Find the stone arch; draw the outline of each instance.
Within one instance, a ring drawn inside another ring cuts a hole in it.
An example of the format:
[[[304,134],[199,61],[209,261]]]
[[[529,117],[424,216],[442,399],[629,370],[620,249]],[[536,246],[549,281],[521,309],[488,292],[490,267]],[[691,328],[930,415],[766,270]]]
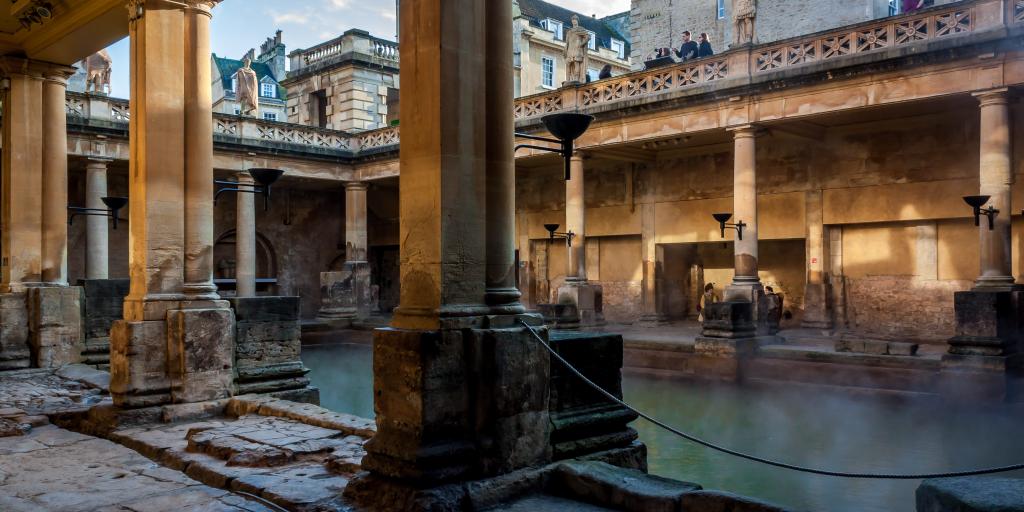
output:
[[[228,229],[217,238],[214,247],[214,276],[220,289],[234,289],[235,249],[236,229]],[[278,295],[279,283],[277,282],[279,265],[275,248],[269,238],[257,231],[256,236],[256,279],[273,279],[272,283],[257,283],[257,290],[272,295]]]

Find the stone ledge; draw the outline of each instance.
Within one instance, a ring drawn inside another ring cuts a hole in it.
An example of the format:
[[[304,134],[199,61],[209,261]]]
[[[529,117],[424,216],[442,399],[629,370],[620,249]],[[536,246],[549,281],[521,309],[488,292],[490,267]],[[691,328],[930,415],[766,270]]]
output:
[[[916,490],[916,512],[1024,512],[1024,480],[1008,478],[967,477],[963,478],[931,479],[925,480]]]
[[[627,512],[678,512],[680,501],[685,494],[702,489],[700,485],[646,474],[638,470],[618,467],[602,462],[587,461],[589,462],[571,462],[559,464],[552,475],[549,487],[560,495]]]
[[[376,432],[376,426],[375,421],[346,414],[334,412],[315,405],[294,402],[270,397],[255,395],[242,395],[230,399],[226,411],[228,415],[238,417],[250,414],[279,417],[294,420],[306,424],[339,431],[349,435],[355,435],[363,437],[372,437]]]

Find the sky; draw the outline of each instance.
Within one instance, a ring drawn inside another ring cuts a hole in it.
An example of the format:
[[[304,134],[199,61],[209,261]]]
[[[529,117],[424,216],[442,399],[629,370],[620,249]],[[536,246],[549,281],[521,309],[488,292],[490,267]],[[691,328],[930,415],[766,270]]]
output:
[[[212,51],[220,56],[239,58],[250,48],[257,48],[279,28],[282,32],[289,53],[296,49],[307,48],[336,37],[352,27],[369,31],[374,36],[394,40],[396,32],[396,0],[224,0],[214,10],[212,25]],[[128,64],[129,58],[129,41],[125,39],[112,46],[109,50],[113,59],[112,82],[112,96],[126,98],[129,90]],[[547,0],[580,13],[604,16],[629,10],[631,0]]]

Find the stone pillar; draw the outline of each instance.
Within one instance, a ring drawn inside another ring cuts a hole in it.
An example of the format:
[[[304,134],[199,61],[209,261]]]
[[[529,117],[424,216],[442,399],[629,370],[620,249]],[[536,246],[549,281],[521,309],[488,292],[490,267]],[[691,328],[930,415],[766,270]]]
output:
[[[566,182],[565,206],[566,232],[572,232],[576,235],[572,244],[572,256],[568,272],[567,279],[587,282],[586,265],[586,236],[585,232],[586,224],[585,213],[584,160],[585,156],[581,152],[577,152],[572,155],[570,166],[570,180]]]
[[[643,275],[643,315],[641,319],[641,324],[647,326],[655,326],[663,324],[666,320],[659,295],[663,270],[662,266],[664,248],[656,243],[655,232],[655,204],[642,204],[640,206],[642,245]]]
[[[734,195],[733,222],[744,222],[742,241],[737,237],[735,241],[735,265],[733,282],[726,292],[726,300],[738,299],[751,301],[755,299],[761,287],[758,271],[758,221],[756,175],[756,139],[759,129],[749,125],[733,129],[735,145],[734,158]]]
[[[366,198],[368,186],[365,182],[351,182],[346,184],[345,211],[345,221],[346,260],[343,268],[339,271],[321,273],[321,306],[317,318],[338,327],[348,327],[355,321],[367,318],[372,310],[370,269],[368,261],[367,220],[367,207]]]
[[[256,296],[256,230],[255,207],[255,194],[240,191],[236,196],[236,297],[243,298]],[[242,190],[250,190],[255,181],[246,171],[238,174],[237,179]]]
[[[404,133],[400,182],[401,298],[390,329],[374,331],[374,387],[377,433],[367,444],[363,467],[368,472],[350,482],[345,495],[357,502],[371,502],[380,508],[410,510],[440,510],[447,500],[430,489],[443,483],[485,478],[550,461],[548,398],[549,356],[515,321],[517,317],[539,325],[540,319],[529,315],[495,315],[486,303],[487,223],[485,202],[488,172],[484,172],[490,128],[486,66],[488,55],[510,59],[511,48],[493,46],[487,30],[510,30],[504,21],[495,29],[490,20],[509,20],[511,3],[472,0],[406,0],[400,3]],[[508,119],[503,111],[497,119]]]
[[[802,325],[809,328],[829,329],[833,326],[829,304],[828,278],[825,270],[828,244],[823,223],[822,190],[814,190],[806,193],[806,268],[807,268]]]
[[[213,250],[212,238],[204,234],[212,231],[212,195],[201,189],[212,186],[212,170],[205,163],[212,162],[209,104],[211,82],[201,68],[210,66],[208,44],[204,42],[214,0],[187,0],[187,5],[156,0],[136,0],[129,3],[131,48],[130,193],[130,291],[124,302],[124,320],[115,323],[111,333],[111,392],[116,406],[126,408],[175,403],[188,403],[225,398],[233,392],[234,316],[226,301],[217,300],[211,284],[213,267],[204,263]]]
[[[109,279],[109,218],[98,216],[89,216],[85,218],[86,224],[86,280]],[[107,168],[108,162],[104,160],[90,160],[87,164],[86,207],[92,209],[107,209],[101,198],[108,196],[107,177]]]
[[[995,219],[995,229],[990,230],[987,222],[982,222],[979,228],[981,264],[980,274],[975,283],[975,288],[991,290],[1009,290],[1014,284],[1011,261],[1011,189],[1013,181],[1012,163],[1012,150],[1010,134],[1010,115],[1008,89],[1002,88],[974,94],[980,104],[980,194],[992,196],[988,204],[1000,211]]]
[[[42,187],[42,280],[46,283],[59,286],[67,286],[67,255],[68,179],[66,109],[65,102],[67,79],[72,75],[66,71],[54,68],[45,72],[42,87],[43,164]]]
[[[585,174],[584,165],[587,155],[577,151],[572,157],[570,163],[570,180],[566,182],[565,205],[566,230],[575,234],[572,244],[567,278],[565,284],[558,289],[556,311],[560,311],[554,323],[560,328],[574,328],[600,325],[604,323],[602,308],[602,289],[600,285],[589,283],[587,273],[585,201]]]
[[[514,123],[513,112],[515,95],[513,62],[511,56],[513,52],[513,22],[511,5],[506,9],[489,9],[486,34],[485,84],[486,90],[485,107],[488,118],[486,137],[486,289],[485,302],[492,307],[495,313],[524,313],[525,309],[520,302],[521,295],[515,281],[515,198]],[[496,2],[500,5],[511,2]]]
[[[213,201],[214,197],[212,99],[210,56],[210,24],[212,17],[211,8],[221,0],[187,0],[190,7],[185,10],[184,99],[185,134],[185,195],[184,199],[185,223],[185,292],[190,298],[203,299],[218,299],[213,279],[214,268],[212,248],[214,244],[213,221]]]

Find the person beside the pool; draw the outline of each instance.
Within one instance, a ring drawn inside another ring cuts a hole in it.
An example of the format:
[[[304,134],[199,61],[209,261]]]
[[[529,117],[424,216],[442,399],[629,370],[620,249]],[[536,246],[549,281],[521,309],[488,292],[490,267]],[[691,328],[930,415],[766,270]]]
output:
[[[698,316],[698,321],[703,323],[704,319],[703,311],[709,305],[718,302],[719,299],[714,290],[714,283],[707,283],[704,288],[704,293],[701,297],[697,306]]]

